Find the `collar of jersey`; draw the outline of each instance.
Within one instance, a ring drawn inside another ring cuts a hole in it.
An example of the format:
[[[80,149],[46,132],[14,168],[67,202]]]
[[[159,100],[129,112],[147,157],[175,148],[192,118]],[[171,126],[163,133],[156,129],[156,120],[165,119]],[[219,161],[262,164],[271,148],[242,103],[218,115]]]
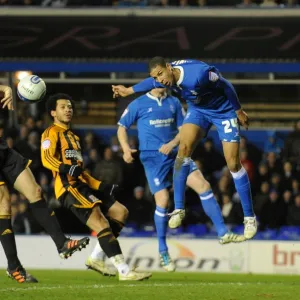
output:
[[[172,68],[176,68],[180,70],[180,76],[176,84],[179,86],[182,82],[184,78],[184,69],[180,66],[175,66]]]
[[[54,126],[55,125],[64,129],[66,130],[70,129],[68,127],[58,124],[54,122]]]
[[[162,97],[160,99],[156,97],[154,97],[149,91],[146,95],[151,99],[157,101],[157,102],[160,107],[163,99],[164,100],[167,96],[167,94],[166,94]]]

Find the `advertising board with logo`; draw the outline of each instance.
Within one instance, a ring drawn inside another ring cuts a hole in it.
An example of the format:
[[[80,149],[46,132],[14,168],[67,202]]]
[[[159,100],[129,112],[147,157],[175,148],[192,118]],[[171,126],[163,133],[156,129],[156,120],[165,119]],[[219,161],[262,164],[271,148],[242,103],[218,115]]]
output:
[[[177,271],[184,272],[209,272],[232,273],[280,274],[296,274],[300,273],[300,242],[268,241],[251,241],[238,244],[220,245],[216,239],[207,240],[195,239],[170,239],[168,243],[170,253],[177,267]],[[97,240],[91,237],[91,242],[87,249],[77,253],[71,258],[67,260],[60,259],[54,244],[48,236],[17,236],[16,240],[17,242],[19,257],[26,268],[31,269],[86,269],[85,265],[85,261],[87,257],[91,252]],[[120,244],[127,262],[131,266],[138,266],[140,270],[160,271],[165,272],[160,268],[157,241],[155,238],[119,238]],[[0,268],[4,269],[8,266],[1,246],[0,251]],[[34,253],[31,251],[34,247]]]

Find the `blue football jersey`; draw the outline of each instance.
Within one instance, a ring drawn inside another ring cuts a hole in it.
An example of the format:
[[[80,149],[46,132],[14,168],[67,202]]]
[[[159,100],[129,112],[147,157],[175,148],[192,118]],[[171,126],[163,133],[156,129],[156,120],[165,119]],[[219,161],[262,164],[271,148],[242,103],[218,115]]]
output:
[[[124,112],[117,124],[128,129],[135,123],[137,123],[139,146],[139,150],[143,151],[150,150],[157,150],[164,144],[172,140],[178,132],[178,127],[182,126],[183,121],[185,114],[184,110],[181,105],[180,101],[175,97],[167,95],[161,99],[154,97],[150,92],[132,101]]]
[[[206,109],[216,109],[220,110],[233,109],[238,110],[240,106],[236,93],[232,85],[227,80],[223,78],[219,71],[213,66],[211,66],[201,61],[188,59],[186,60],[180,60],[171,63],[172,67],[180,69],[180,78],[173,86],[169,87],[182,98],[187,101],[188,105],[200,107]],[[133,86],[134,92],[145,92],[151,90],[151,89],[165,86],[156,81],[151,77]]]

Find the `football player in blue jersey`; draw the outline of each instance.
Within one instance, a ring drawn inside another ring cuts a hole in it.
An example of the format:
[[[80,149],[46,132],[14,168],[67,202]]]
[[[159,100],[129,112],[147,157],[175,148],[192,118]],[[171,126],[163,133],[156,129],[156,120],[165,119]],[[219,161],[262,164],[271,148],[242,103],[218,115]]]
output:
[[[185,112],[178,99],[175,97],[167,95],[165,88],[157,88],[131,102],[121,117],[118,123],[118,138],[124,153],[123,158],[126,163],[132,163],[134,159],[132,154],[138,150],[131,149],[128,142],[127,130],[135,123],[137,123],[138,136],[139,142],[140,158],[145,170],[147,180],[156,203],[156,208],[154,216],[154,220],[157,232],[161,265],[165,270],[170,272],[175,270],[175,266],[168,252],[168,248],[166,242],[166,236],[168,220],[167,210],[169,198],[168,188],[173,184],[169,181],[168,175],[172,173],[178,149],[179,139],[179,130],[184,120]],[[214,224],[218,233],[219,240],[221,244],[233,242],[241,242],[245,240],[244,236],[235,234],[228,231],[224,223],[220,208],[214,196],[209,183],[205,179],[192,160],[189,160],[189,169],[187,179],[187,185],[195,191],[199,196],[205,212],[210,218]]]
[[[187,101],[188,106],[188,110],[181,129],[179,149],[176,159],[173,177],[174,185],[174,193],[175,209],[169,221],[169,227],[174,228],[180,226],[185,215],[184,204],[184,196],[186,183],[190,170],[191,155],[196,145],[200,139],[206,136],[212,125],[215,125],[222,143],[224,155],[229,169],[232,175],[236,189],[240,197],[244,215],[244,234],[245,238],[250,239],[257,233],[257,224],[253,209],[250,182],[245,168],[241,165],[239,153],[240,150],[239,145],[240,138],[239,129],[239,125],[244,126],[247,130],[249,123],[249,118],[242,108],[235,90],[231,83],[223,77],[215,67],[200,61],[194,60],[180,60],[172,63],[168,63],[161,57],[154,57],[149,63],[150,77],[131,87],[127,88],[120,85],[112,87],[115,97],[124,96],[139,92],[146,92],[154,88],[161,87],[168,87],[182,98]]]

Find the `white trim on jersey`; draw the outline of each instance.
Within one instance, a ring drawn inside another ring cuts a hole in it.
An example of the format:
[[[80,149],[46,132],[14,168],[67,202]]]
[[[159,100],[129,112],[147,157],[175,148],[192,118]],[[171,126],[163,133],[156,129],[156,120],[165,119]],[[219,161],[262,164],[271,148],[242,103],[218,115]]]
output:
[[[183,67],[179,66],[175,66],[172,68],[176,68],[180,70],[180,77],[176,84],[179,86],[182,82],[184,78],[184,71]]]
[[[151,99],[156,101],[160,107],[161,105],[162,107],[162,102],[167,96],[167,94],[166,94],[162,97],[160,99],[156,97],[154,97],[149,91],[146,95]]]

